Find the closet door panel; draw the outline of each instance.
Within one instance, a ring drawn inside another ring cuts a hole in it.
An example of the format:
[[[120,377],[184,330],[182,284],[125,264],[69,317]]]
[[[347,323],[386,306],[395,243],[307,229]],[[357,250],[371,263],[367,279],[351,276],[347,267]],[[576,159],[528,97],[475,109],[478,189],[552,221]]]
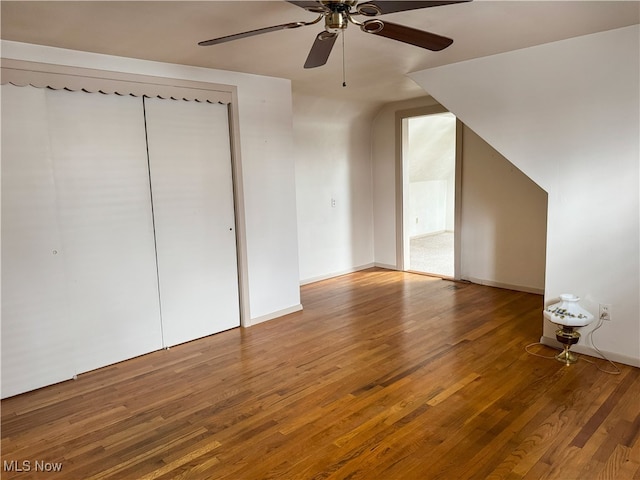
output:
[[[173,345],[239,326],[239,302],[230,143],[227,106],[214,104],[156,99],[145,99],[148,143],[156,236],[162,319],[165,345]]]
[[[65,254],[69,297],[76,343],[75,354],[78,372],[88,371],[161,348],[162,344],[148,169],[146,149],[143,104],[141,98],[62,91],[47,91],[47,99],[54,169],[58,191],[59,218]]]
[[[61,246],[57,220],[55,188],[47,124],[45,90],[4,84],[1,88],[2,116],[2,226],[2,329],[1,354],[2,398],[71,378],[74,374],[73,343],[69,333],[69,312],[67,306],[63,263],[65,254]]]

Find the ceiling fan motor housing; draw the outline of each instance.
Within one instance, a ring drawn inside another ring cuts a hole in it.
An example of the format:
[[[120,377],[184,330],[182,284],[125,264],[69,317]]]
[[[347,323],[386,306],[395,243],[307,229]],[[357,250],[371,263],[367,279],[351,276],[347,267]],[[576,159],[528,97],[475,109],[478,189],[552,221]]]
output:
[[[347,28],[348,20],[346,14],[342,12],[333,12],[326,15],[325,20],[325,29],[333,33],[338,33],[343,30]]]
[[[348,16],[352,6],[353,6],[358,2],[353,0],[335,1],[328,1],[322,0],[322,3],[326,9],[324,13],[325,17],[325,30],[332,33],[339,33],[347,28],[349,20]]]

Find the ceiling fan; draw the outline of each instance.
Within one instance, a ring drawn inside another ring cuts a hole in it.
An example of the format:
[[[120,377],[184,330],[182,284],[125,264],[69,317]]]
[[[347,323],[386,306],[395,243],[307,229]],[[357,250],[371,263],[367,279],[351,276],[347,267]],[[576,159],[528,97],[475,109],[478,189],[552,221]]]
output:
[[[356,0],[321,0],[313,1],[285,0],[319,16],[310,22],[292,22],[230,35],[199,42],[199,46],[208,46],[280,30],[297,28],[318,23],[324,19],[325,29],[317,35],[303,68],[314,68],[324,65],[327,61],[337,37],[351,23],[359,27],[363,32],[388,38],[434,51],[441,51],[454,43],[452,39],[410,27],[380,20],[379,18],[370,18],[363,21],[356,20],[353,16],[375,17],[391,13],[466,2],[472,0],[434,0],[430,1],[414,0],[371,0],[360,3]]]

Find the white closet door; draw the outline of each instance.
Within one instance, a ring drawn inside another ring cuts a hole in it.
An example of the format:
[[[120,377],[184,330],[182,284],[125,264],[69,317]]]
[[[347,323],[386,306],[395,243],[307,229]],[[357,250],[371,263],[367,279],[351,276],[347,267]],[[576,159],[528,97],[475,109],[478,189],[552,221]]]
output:
[[[2,272],[2,337],[1,354],[2,398],[71,378],[74,374],[73,343],[69,333],[69,315],[66,301],[63,263],[64,251],[61,246],[56,216],[55,189],[46,115],[45,91],[37,88],[6,85],[1,87],[2,121]]]
[[[162,344],[149,181],[145,137],[143,104],[141,98],[49,90],[47,96],[51,142],[58,195],[59,219],[65,255],[70,307],[74,322],[75,354],[78,372],[84,372],[162,348]]]
[[[156,235],[162,320],[165,344],[169,346],[239,326],[239,305],[230,145],[227,106],[215,104],[145,98],[149,156]]]

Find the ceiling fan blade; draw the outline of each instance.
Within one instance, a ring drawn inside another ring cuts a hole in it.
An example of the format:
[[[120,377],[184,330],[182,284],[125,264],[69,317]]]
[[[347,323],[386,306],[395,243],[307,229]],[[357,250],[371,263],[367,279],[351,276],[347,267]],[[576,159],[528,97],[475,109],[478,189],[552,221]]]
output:
[[[240,33],[221,37],[199,42],[198,46],[208,46],[231,41],[275,31],[287,29],[297,28],[305,25],[305,22],[293,22],[284,24],[263,28]]]
[[[383,22],[379,20],[369,20],[363,23],[362,31],[381,36],[434,51],[439,51],[445,49],[453,43],[452,39],[428,32],[401,25],[388,22]]]
[[[324,10],[325,9],[320,2],[312,0],[286,0],[287,2],[307,10],[312,8],[312,11]]]
[[[315,68],[324,65],[327,61],[338,35],[339,34],[325,31],[318,34],[311,49],[304,65],[304,68]]]
[[[380,14],[384,14],[439,6],[460,3],[468,2],[473,0],[434,0],[430,1],[414,0],[370,0],[356,6],[359,13],[369,16],[374,16]]]

